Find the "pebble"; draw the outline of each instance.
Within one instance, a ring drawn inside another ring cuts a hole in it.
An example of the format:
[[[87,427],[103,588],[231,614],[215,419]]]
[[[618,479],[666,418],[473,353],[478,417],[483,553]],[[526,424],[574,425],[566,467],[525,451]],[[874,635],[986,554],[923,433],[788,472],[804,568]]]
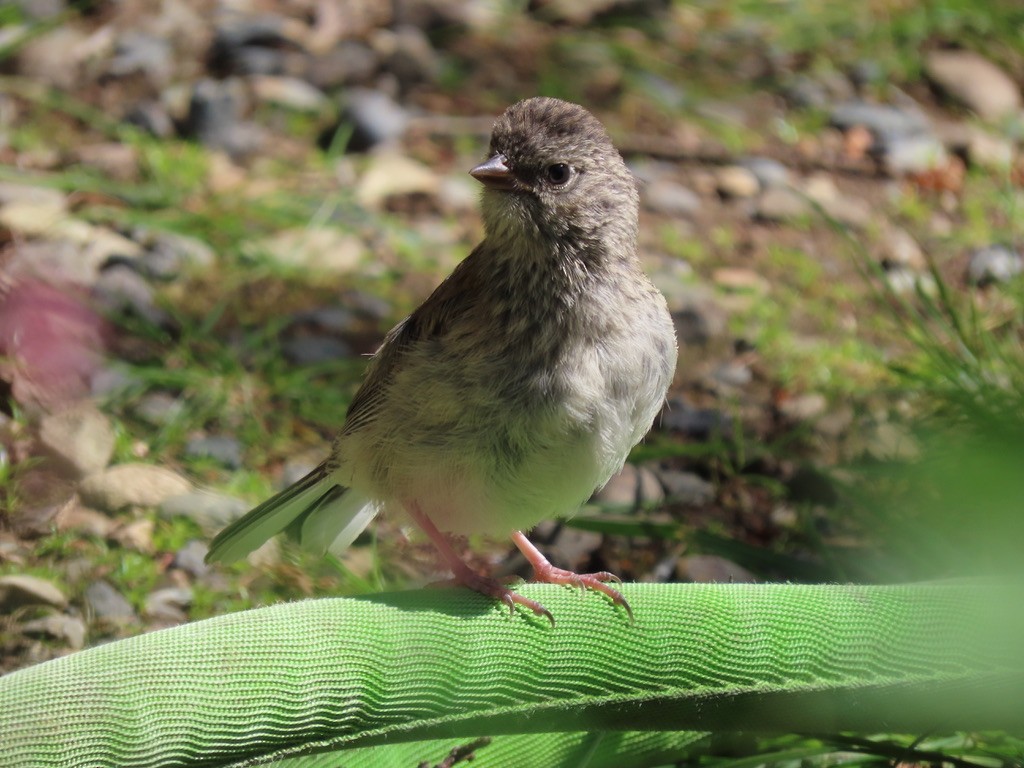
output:
[[[716,175],[716,189],[721,196],[727,198],[747,198],[752,197],[760,191],[761,186],[756,175],[750,170],[741,166],[726,166],[718,171]]]
[[[938,88],[985,120],[996,120],[1021,109],[1021,93],[1013,79],[1001,69],[979,54],[968,50],[934,50],[925,57],[924,73]]]
[[[316,87],[329,92],[341,86],[366,85],[377,72],[379,65],[377,54],[366,44],[357,40],[342,40],[332,49],[314,58],[310,63],[307,75],[308,81]]]
[[[170,329],[174,327],[174,321],[168,313],[156,304],[154,290],[135,269],[122,263],[118,263],[102,270],[93,287],[93,297],[100,309],[109,315],[116,316],[127,314],[141,319],[159,328]]]
[[[164,426],[172,423],[184,412],[184,403],[178,398],[165,392],[152,392],[142,396],[132,407],[134,415],[155,426]]]
[[[129,463],[118,465],[86,477],[79,486],[79,493],[84,503],[106,511],[116,511],[131,506],[145,507],[158,506],[167,499],[192,491],[192,485],[187,479],[169,469],[147,464]]]
[[[182,570],[197,578],[201,578],[209,574],[209,567],[204,561],[209,548],[205,542],[194,539],[189,541],[174,554],[173,566]]]
[[[188,620],[187,611],[193,600],[193,593],[191,589],[182,587],[169,587],[154,591],[146,597],[143,612],[145,618],[159,622],[178,623]]]
[[[636,506],[638,498],[638,468],[634,465],[626,462],[621,470],[612,476],[604,486],[594,494],[591,500],[596,503],[612,507],[623,507],[632,509]]]
[[[921,134],[896,137],[886,143],[882,156],[882,161],[888,173],[896,176],[914,173],[922,173],[947,166],[949,160],[949,156],[944,145],[937,137],[930,134]]]
[[[754,220],[765,222],[788,222],[809,216],[812,211],[812,207],[807,199],[794,189],[787,187],[773,187],[766,190],[756,201],[752,210],[752,216]]]
[[[346,92],[345,103],[337,127],[327,132],[332,138],[336,130],[351,130],[345,149],[352,152],[364,152],[376,146],[395,142],[404,134],[409,123],[410,117],[404,108],[383,92],[361,88],[353,88]]]
[[[132,231],[132,238],[144,248],[142,254],[132,262],[147,277],[158,280],[171,280],[180,276],[188,269],[211,269],[216,262],[216,254],[208,244],[197,238],[172,232],[155,230],[139,227]]]
[[[20,574],[0,575],[0,612],[8,613],[19,607],[30,606],[50,606],[62,609],[67,606],[68,601],[63,591],[50,581],[35,576]]]
[[[812,392],[785,398],[778,405],[779,413],[790,422],[800,422],[813,421],[825,413],[828,405],[827,399],[822,393]]]
[[[908,295],[920,293],[927,295],[934,295],[937,288],[933,277],[929,274],[920,272],[905,265],[892,263],[883,265],[885,269],[885,279],[891,290],[898,295]]]
[[[131,604],[118,590],[105,580],[92,581],[83,594],[85,605],[91,615],[91,619],[103,626],[120,627],[136,622],[138,618],[134,609]]]
[[[663,469],[658,474],[661,483],[664,487],[667,499],[673,503],[696,507],[705,506],[715,499],[716,493],[714,485],[695,473],[676,469]]]
[[[830,124],[844,131],[860,125],[872,132],[878,147],[883,148],[896,138],[930,133],[931,127],[927,117],[920,109],[877,104],[856,100],[837,104],[830,113]]]
[[[156,527],[152,519],[142,518],[129,522],[114,529],[109,537],[125,549],[146,554],[152,554],[154,550],[153,541],[153,534]]]
[[[440,60],[425,32],[419,28],[405,24],[397,26],[394,30],[384,29],[379,30],[373,35],[372,42],[373,47],[383,61],[385,70],[397,79],[403,92],[407,91],[416,86],[435,81],[441,70]]]
[[[212,533],[218,531],[229,523],[240,517],[251,508],[247,502],[237,498],[204,490],[191,490],[167,498],[158,505],[158,514],[165,519],[173,519],[179,517],[189,518],[196,522],[204,532]]]
[[[113,57],[107,62],[106,71],[108,75],[115,77],[124,77],[135,74],[142,74],[153,88],[158,90],[169,83],[174,73],[174,55],[170,41],[165,38],[134,30],[127,30],[118,37]]]
[[[790,185],[792,181],[792,175],[788,167],[777,160],[767,157],[749,156],[740,160],[739,165],[754,175],[761,189],[768,189],[774,187],[784,187]]]
[[[243,464],[243,449],[241,444],[235,437],[228,435],[212,435],[196,437],[188,440],[183,451],[187,457],[211,459],[230,469],[239,469]]]
[[[970,284],[980,286],[1006,282],[1021,274],[1024,269],[1024,261],[1019,251],[1008,246],[997,244],[981,247],[971,252],[967,269],[967,279]]]
[[[71,503],[62,507],[58,512],[55,521],[56,526],[59,531],[73,531],[83,535],[106,539],[116,526],[116,522],[107,515],[79,504]]]
[[[328,98],[320,89],[305,81],[295,77],[271,75],[254,75],[247,80],[255,98],[259,101],[273,104],[299,112],[320,113],[330,104]]]
[[[285,359],[292,364],[298,366],[307,366],[353,358],[353,351],[350,345],[344,341],[333,336],[321,334],[299,335],[281,341],[281,352]]]
[[[883,265],[895,264],[904,266],[913,270],[922,270],[928,265],[922,249],[912,235],[901,227],[890,226],[885,231],[880,243]]]
[[[251,241],[242,245],[243,252],[252,256],[266,256],[281,264],[305,269],[318,270],[336,275],[350,274],[365,263],[366,249],[360,239],[339,229],[325,226],[312,226],[282,230],[268,238],[257,241]]]
[[[728,437],[732,435],[734,428],[732,418],[720,410],[712,408],[694,408],[679,400],[672,400],[662,416],[662,425],[664,429],[680,433],[684,436],[699,441],[706,441],[713,438]],[[671,489],[666,481],[666,486]]]
[[[241,121],[244,100],[240,84],[235,80],[219,81],[204,78],[195,83],[192,90],[187,117],[183,126],[185,135],[209,148],[222,150],[232,157],[243,157],[259,150],[264,138],[263,131],[256,125]]]
[[[674,216],[690,217],[697,213],[702,205],[699,196],[687,187],[667,179],[658,179],[642,188],[642,196],[646,207],[653,212]]]
[[[167,139],[172,137],[175,133],[175,125],[169,113],[164,105],[156,101],[141,101],[126,111],[124,121],[157,138]]]
[[[23,633],[30,636],[41,635],[65,642],[70,649],[78,650],[84,647],[87,632],[85,624],[80,618],[63,614],[51,614],[51,615],[25,622],[20,628]]]
[[[682,581],[701,583],[754,583],[758,580],[752,573],[736,563],[715,555],[690,555],[680,559],[676,568],[677,577]]]
[[[372,210],[383,210],[388,208],[392,199],[414,196],[422,196],[432,199],[436,199],[440,185],[438,176],[427,166],[396,152],[383,152],[374,156],[369,166],[358,181],[355,193],[357,202],[365,208]]]
[[[39,422],[39,442],[48,453],[80,477],[105,468],[114,454],[115,434],[109,419],[95,407],[91,401],[84,400],[62,410],[45,414]]]

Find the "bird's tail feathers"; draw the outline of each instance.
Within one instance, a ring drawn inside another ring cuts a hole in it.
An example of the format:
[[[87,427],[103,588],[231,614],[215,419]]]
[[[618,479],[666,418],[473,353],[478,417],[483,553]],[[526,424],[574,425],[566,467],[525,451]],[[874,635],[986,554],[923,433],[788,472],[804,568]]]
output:
[[[295,483],[262,503],[218,533],[211,543],[206,562],[230,563],[246,556],[276,534],[286,530],[297,539],[303,547],[323,553],[329,549],[339,551],[349,545],[367,525],[376,513],[377,507],[365,497],[338,484],[325,466],[321,465]]]

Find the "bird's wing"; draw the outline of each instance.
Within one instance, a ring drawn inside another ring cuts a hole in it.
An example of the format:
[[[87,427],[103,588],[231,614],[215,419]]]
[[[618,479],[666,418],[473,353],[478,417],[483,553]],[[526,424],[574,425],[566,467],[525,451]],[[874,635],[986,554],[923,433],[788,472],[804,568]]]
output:
[[[472,280],[474,270],[466,265],[482,257],[482,243],[436,288],[423,304],[390,331],[371,362],[364,380],[349,406],[342,434],[348,435],[358,431],[373,421],[381,406],[386,388],[410,348],[417,343],[442,339],[461,315],[473,311],[478,295]]]

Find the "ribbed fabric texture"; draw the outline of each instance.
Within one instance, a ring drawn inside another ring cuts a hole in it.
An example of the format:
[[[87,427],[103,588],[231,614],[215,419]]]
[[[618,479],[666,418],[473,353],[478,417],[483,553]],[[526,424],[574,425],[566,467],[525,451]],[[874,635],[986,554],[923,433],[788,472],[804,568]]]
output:
[[[432,589],[352,599],[311,600],[233,614],[100,646],[0,678],[0,765],[72,768],[148,766],[230,766],[269,763],[290,768],[321,766],[413,766],[422,760],[435,764],[454,747],[484,735],[496,738],[478,749],[473,767],[661,765],[700,736],[689,732],[734,729],[801,731],[1017,728],[1024,724],[1024,592],[1016,588],[950,583],[888,587],[776,585],[623,585],[637,621],[598,595],[547,585],[524,585],[520,591],[549,607],[557,623],[508,610],[476,594],[456,589]]]

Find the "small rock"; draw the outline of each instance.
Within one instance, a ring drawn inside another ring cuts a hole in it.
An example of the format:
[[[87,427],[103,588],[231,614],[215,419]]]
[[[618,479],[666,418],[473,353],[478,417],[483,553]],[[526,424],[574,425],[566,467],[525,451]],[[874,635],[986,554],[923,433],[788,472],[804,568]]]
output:
[[[719,170],[716,176],[716,187],[719,194],[726,198],[747,198],[752,197],[760,191],[761,185],[753,172],[746,168],[739,166],[728,166]]]
[[[376,146],[395,142],[404,134],[410,119],[407,111],[387,95],[381,92],[367,89],[355,88],[347,92],[345,105],[337,126],[331,129],[321,137],[321,144],[330,143],[338,130],[349,130],[350,134],[346,146],[346,151],[357,152],[364,152]]]
[[[659,179],[642,188],[642,192],[645,205],[651,211],[667,215],[687,217],[694,215],[700,209],[701,203],[700,199],[692,190],[678,183],[665,179]]]
[[[910,269],[919,271],[928,266],[922,250],[917,242],[905,229],[898,227],[888,227],[880,243],[883,266],[890,264],[902,265]]]
[[[125,114],[124,121],[157,138],[167,139],[172,137],[175,132],[174,122],[164,105],[156,101],[142,101],[130,108]]]
[[[401,154],[393,152],[385,152],[374,156],[370,165],[359,180],[356,190],[356,201],[366,209],[377,210],[387,209],[391,199],[400,197],[421,196],[435,200],[439,189],[439,180],[436,174],[428,167]]]
[[[55,520],[57,531],[74,531],[80,534],[103,539],[107,538],[116,525],[111,518],[100,512],[78,504],[70,503],[60,509]]]
[[[806,217],[812,213],[812,207],[806,198],[794,189],[787,187],[773,187],[766,190],[757,200],[752,211],[753,218],[758,221],[771,222],[787,222]]]
[[[28,199],[14,200],[4,203],[0,209],[0,224],[10,230],[28,237],[53,237],[57,232],[58,226],[67,216],[65,204],[61,195],[61,200]]]
[[[159,506],[164,500],[192,491],[192,485],[187,479],[169,469],[145,464],[129,463],[115,466],[84,478],[79,488],[80,496],[86,504],[108,511],[116,511],[126,507],[137,506],[142,507]]]
[[[366,250],[362,242],[355,236],[331,227],[314,226],[282,230],[268,239],[243,244],[243,249],[247,254],[268,256],[279,263],[302,268],[320,270],[337,275],[350,274],[364,264]]]
[[[115,77],[123,77],[135,74],[142,74],[157,91],[169,83],[174,71],[174,57],[170,41],[162,37],[134,30],[127,30],[120,35],[116,45],[113,57],[108,61],[106,69],[108,75]]]
[[[295,366],[309,366],[339,360],[350,359],[353,355],[353,351],[350,345],[344,341],[335,337],[321,334],[298,336],[284,340],[281,345],[281,350],[283,357]]]
[[[605,485],[593,495],[592,502],[611,507],[626,507],[633,509],[638,503],[639,471],[635,465],[626,463],[620,471],[612,476]]]
[[[949,163],[949,156],[942,142],[936,137],[929,134],[896,137],[885,145],[882,155],[883,163],[888,173],[896,176],[914,173],[922,173],[944,167]]]
[[[175,554],[173,566],[182,570],[197,578],[201,578],[209,573],[209,566],[204,562],[208,549],[206,543],[193,539],[188,542]]]
[[[396,77],[404,93],[417,85],[434,82],[440,73],[441,67],[439,58],[425,32],[419,28],[404,24],[392,30],[382,29],[377,31],[372,39],[373,47],[382,58],[386,71]]]
[[[61,614],[53,614],[41,618],[29,621],[21,625],[21,631],[27,635],[41,635],[65,642],[72,650],[78,650],[84,647],[86,635],[86,626],[80,618]]]
[[[293,77],[269,75],[253,75],[248,81],[255,97],[258,101],[271,103],[295,111],[317,113],[325,109],[330,104],[325,94],[317,88],[306,81]]]
[[[667,499],[673,503],[696,507],[705,506],[715,499],[716,493],[714,485],[694,473],[675,469],[664,469],[659,472],[660,481],[664,487]]]
[[[739,166],[753,174],[762,190],[774,187],[786,187],[792,183],[792,176],[789,169],[779,161],[767,157],[749,156],[740,160]]]
[[[750,384],[753,379],[753,374],[749,366],[743,363],[734,361],[728,361],[717,367],[712,374],[713,381],[719,385],[723,385],[728,388],[741,388]]]
[[[209,458],[230,469],[239,469],[243,464],[243,450],[240,442],[234,437],[227,435],[213,435],[193,438],[187,441],[184,450],[185,455],[194,458]]]
[[[91,583],[86,589],[83,596],[86,608],[90,611],[92,620],[102,625],[113,627],[122,627],[137,621],[137,616],[134,609],[127,599],[114,587],[103,579]]]
[[[263,143],[263,132],[254,124],[242,122],[243,98],[240,84],[235,80],[221,81],[202,79],[193,86],[188,115],[184,125],[185,134],[207,147],[222,150],[232,157],[243,157],[257,151]]]
[[[163,392],[153,392],[145,395],[136,402],[132,409],[136,416],[155,426],[164,426],[173,422],[183,413],[184,405],[180,399]]]
[[[174,327],[174,322],[168,313],[156,304],[153,290],[145,280],[132,268],[122,264],[116,264],[103,270],[93,288],[93,296],[100,308],[107,313],[114,316],[129,314],[144,320],[158,327],[168,329]]]
[[[826,107],[831,101],[827,89],[822,83],[811,77],[801,74],[797,74],[784,84],[783,91],[784,98],[794,107],[800,109],[806,109],[810,108],[819,109]]]
[[[698,583],[754,583],[758,580],[753,574],[737,564],[715,555],[691,555],[680,559],[677,568],[677,575],[680,580]]]
[[[40,34],[30,36],[17,51],[18,74],[28,81],[47,85],[66,92],[73,92],[85,70],[84,61],[89,54],[90,36],[73,24],[62,23],[47,31],[44,25],[40,27]]]
[[[665,497],[665,492],[656,472],[645,466],[639,466],[638,471],[637,500],[641,506],[650,506],[661,502]]]
[[[38,577],[20,574],[13,574],[0,577],[0,612],[10,612],[18,608],[26,606],[50,606],[62,609],[66,607],[68,603],[66,596],[56,585],[49,581]]]
[[[139,228],[132,232],[133,239],[140,243],[146,250],[134,261],[142,273],[149,278],[160,280],[169,280],[177,278],[186,269],[209,269],[216,263],[216,254],[208,244],[196,238],[171,232]]]
[[[811,392],[783,399],[778,406],[779,413],[790,422],[803,422],[815,420],[825,412],[828,402],[825,396],[821,393]]]
[[[275,486],[280,489],[289,487],[303,478],[329,457],[329,451],[326,447],[321,450],[306,451],[296,456],[290,456],[285,460],[280,477]]]
[[[187,610],[193,599],[193,593],[190,588],[170,587],[154,591],[146,597],[143,613],[146,618],[160,622],[180,623],[187,620]]]
[[[662,415],[662,425],[664,429],[680,433],[685,436],[698,441],[706,441],[713,438],[731,437],[734,430],[733,420],[726,414],[719,410],[711,408],[694,408],[679,400],[672,400]],[[666,488],[671,492],[671,485],[662,477]]]
[[[216,532],[248,511],[251,507],[247,502],[233,497],[207,491],[193,490],[164,499],[157,509],[161,518],[172,519],[179,517],[190,518],[196,522],[204,532]]]
[[[920,109],[877,104],[861,101],[849,101],[835,106],[830,115],[830,124],[844,131],[860,126],[870,130],[878,148],[882,149],[897,138],[931,133],[931,126],[927,117]]]
[[[927,295],[934,295],[936,290],[934,279],[930,274],[919,272],[905,265],[892,263],[884,265],[886,281],[892,291],[898,295],[909,295],[921,292]]]
[[[982,247],[975,250],[970,254],[967,270],[967,280],[971,285],[984,286],[989,284],[1006,282],[1020,275],[1024,267],[1024,261],[1019,251],[1004,245],[995,244]]]
[[[942,91],[986,120],[996,120],[1021,109],[1021,94],[1014,80],[993,63],[977,53],[967,50],[937,50],[931,52],[925,57],[924,70],[928,78]]]
[[[330,92],[341,86],[363,85],[369,82],[377,72],[379,64],[377,54],[363,42],[356,40],[342,40],[331,50],[317,57],[311,61],[307,77],[310,83],[321,90]]]
[[[110,535],[112,539],[124,548],[145,554],[151,554],[154,550],[153,543],[154,521],[144,518],[132,521],[113,530]]]
[[[106,467],[113,455],[115,444],[115,434],[109,419],[97,409],[91,401],[82,401],[70,407],[55,413],[47,413],[40,421],[39,438],[44,450],[80,477],[100,470]]]

